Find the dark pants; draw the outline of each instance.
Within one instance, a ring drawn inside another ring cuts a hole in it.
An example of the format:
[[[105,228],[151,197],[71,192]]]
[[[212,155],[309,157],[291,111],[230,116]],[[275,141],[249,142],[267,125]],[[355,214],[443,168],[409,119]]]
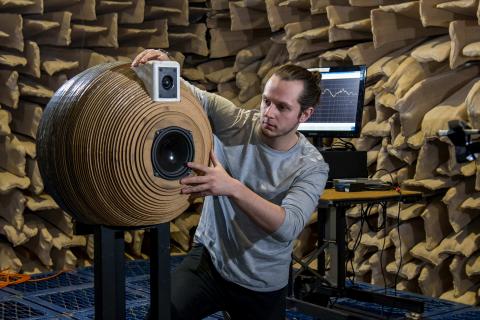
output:
[[[227,311],[232,320],[269,320],[285,320],[286,297],[287,287],[271,292],[261,292],[249,290],[234,283],[224,280],[216,270],[212,263],[209,253],[203,246],[195,245],[172,275],[172,287],[171,308],[172,320],[180,319],[185,320],[202,319],[218,311]]]

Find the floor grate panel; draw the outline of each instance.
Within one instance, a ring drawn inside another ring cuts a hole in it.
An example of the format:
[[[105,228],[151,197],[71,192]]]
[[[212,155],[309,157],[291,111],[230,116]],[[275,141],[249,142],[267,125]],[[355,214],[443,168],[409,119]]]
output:
[[[434,320],[467,320],[480,319],[480,309],[476,308],[468,307],[468,308],[452,313],[447,313],[439,314],[435,316],[429,317],[429,319]]]
[[[65,272],[56,277],[52,278],[48,280],[33,282],[26,282],[5,288],[6,291],[11,293],[24,295],[37,294],[41,292],[55,291],[61,288],[73,286],[89,285],[93,282],[93,278],[88,277],[79,275],[74,273]],[[32,276],[32,279],[37,279],[47,277],[52,275],[56,273],[48,273],[44,274]]]
[[[128,278],[150,275],[150,264],[149,260],[134,260],[132,261],[126,261],[125,266],[125,274],[128,281]],[[172,256],[170,259],[170,270],[172,271],[176,269],[176,268],[181,262],[184,258],[184,256]],[[83,269],[78,272],[89,276],[94,277],[94,267],[89,267]]]
[[[26,299],[62,313],[67,312],[88,310],[93,309],[95,304],[94,293],[94,287],[90,287],[76,290],[65,291],[26,297],[24,298]],[[126,302],[137,301],[142,300],[146,302],[148,301],[149,297],[143,293],[127,289],[125,294]]]
[[[452,302],[446,300],[442,300],[420,295],[420,294],[411,293],[397,290],[396,292],[396,296],[424,302],[424,316],[428,316],[428,317],[439,314],[443,314],[462,309],[463,309],[469,306]],[[387,289],[387,294],[395,297],[395,290],[391,289]],[[378,293],[384,292],[383,288],[376,291]]]
[[[0,301],[0,319],[12,320],[23,319],[28,319],[32,320],[41,319],[52,319],[57,318],[54,312],[45,308],[41,306],[36,305],[29,302],[16,297]]]

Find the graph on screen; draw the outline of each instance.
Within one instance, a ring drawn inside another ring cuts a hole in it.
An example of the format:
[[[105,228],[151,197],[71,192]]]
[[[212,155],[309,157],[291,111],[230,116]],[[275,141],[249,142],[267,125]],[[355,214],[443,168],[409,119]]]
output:
[[[339,74],[333,74],[329,75],[325,75],[321,83],[322,93],[320,100],[320,104],[317,111],[310,120],[309,122],[316,122],[320,121],[329,123],[355,123],[357,109],[358,93],[358,89],[359,85],[358,78],[336,78],[330,76],[339,76]]]
[[[366,69],[365,66],[354,66],[352,67],[337,67],[309,69],[320,71],[322,75],[321,86],[321,95],[319,104],[310,118],[304,123],[300,124],[298,130],[303,131],[318,133],[328,136],[345,136],[354,135],[359,132],[359,127],[361,124],[361,114],[363,107],[364,86]]]

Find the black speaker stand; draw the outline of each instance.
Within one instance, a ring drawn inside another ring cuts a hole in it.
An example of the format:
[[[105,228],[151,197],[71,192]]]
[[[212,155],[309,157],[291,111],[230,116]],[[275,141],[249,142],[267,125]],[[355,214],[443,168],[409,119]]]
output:
[[[169,222],[157,225],[144,227],[114,227],[99,225],[89,225],[76,223],[76,234],[94,234],[94,281],[95,303],[95,319],[111,319],[122,320],[126,318],[125,309],[125,284],[124,231],[144,228],[150,230],[150,286],[151,290],[150,297],[150,314],[152,319],[170,320],[170,239]]]

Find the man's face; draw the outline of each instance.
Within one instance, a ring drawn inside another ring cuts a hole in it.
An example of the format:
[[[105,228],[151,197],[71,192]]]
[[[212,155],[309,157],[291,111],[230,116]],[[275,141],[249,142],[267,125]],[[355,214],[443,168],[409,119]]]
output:
[[[298,124],[307,120],[311,112],[300,112],[301,108],[298,99],[303,91],[303,81],[293,81],[281,80],[278,76],[274,75],[267,82],[262,95],[261,112],[261,128],[262,132],[266,137],[271,138],[281,137],[291,134],[295,134]]]

